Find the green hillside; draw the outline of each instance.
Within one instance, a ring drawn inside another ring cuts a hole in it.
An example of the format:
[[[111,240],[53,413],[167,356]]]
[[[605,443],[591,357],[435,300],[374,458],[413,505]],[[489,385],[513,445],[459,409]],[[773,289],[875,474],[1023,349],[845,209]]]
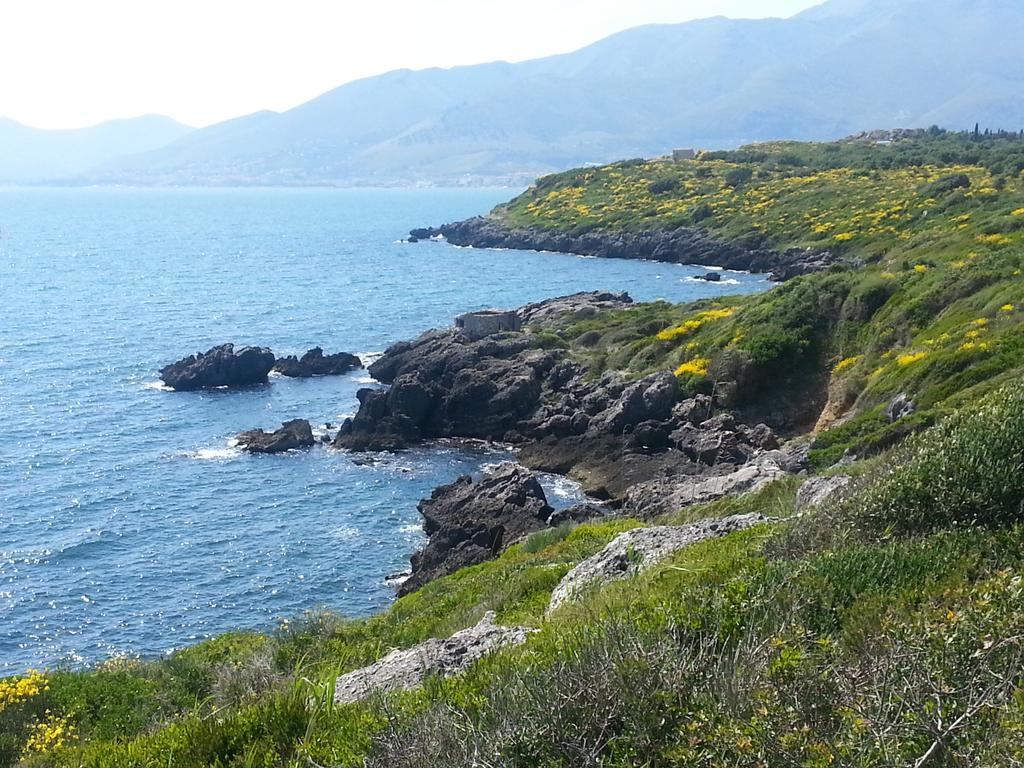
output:
[[[1011,138],[938,135],[888,146],[775,144],[704,156],[693,162],[629,162],[548,177],[494,214],[517,226],[604,230],[697,226],[748,245],[831,249],[843,257],[831,271],[795,278],[761,295],[679,306],[656,302],[567,323],[537,342],[564,346],[592,372],[674,370],[685,388],[716,393],[742,412],[798,414],[791,431],[814,431],[812,458],[823,475],[849,450],[850,491],[816,509],[796,509],[796,494],[806,477],[788,477],[757,493],[681,510],[659,522],[671,524],[757,511],[775,522],[691,547],[633,579],[618,581],[544,617],[550,593],[569,569],[639,522],[622,519],[542,531],[492,561],[435,581],[373,619],[354,621],[322,613],[298,618],[269,635],[229,634],[157,661],[114,660],[83,672],[51,671],[0,681],[0,765],[114,766],[697,766],[712,767],[1024,766],[1024,390],[1019,382],[1024,358],[1024,142]],[[422,690],[333,705],[334,677],[402,648],[473,625],[490,609],[500,622],[539,628],[525,644],[477,663],[463,676],[429,681]],[[915,414],[891,423],[881,411],[900,392],[917,402]]]

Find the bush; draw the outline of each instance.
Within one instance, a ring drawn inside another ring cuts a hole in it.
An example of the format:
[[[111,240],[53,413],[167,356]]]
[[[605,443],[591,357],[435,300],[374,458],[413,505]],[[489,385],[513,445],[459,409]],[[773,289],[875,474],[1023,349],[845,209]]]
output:
[[[751,181],[753,177],[753,170],[748,167],[740,167],[731,169],[725,173],[724,180],[727,185],[734,188],[740,187]]]
[[[957,173],[944,176],[919,188],[920,194],[927,198],[937,198],[960,189],[967,189],[971,187],[971,180],[965,173]]]

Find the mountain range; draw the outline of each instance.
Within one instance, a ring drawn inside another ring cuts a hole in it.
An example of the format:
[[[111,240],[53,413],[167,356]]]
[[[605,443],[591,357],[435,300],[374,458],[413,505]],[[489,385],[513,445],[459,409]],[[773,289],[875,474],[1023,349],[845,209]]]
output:
[[[832,0],[789,19],[733,20],[719,17],[681,24],[639,27],[612,36],[576,52],[514,64],[499,62],[442,70],[398,71],[349,83],[284,113],[261,112],[193,131],[165,118],[147,117],[74,132],[41,132],[0,122],[0,181],[59,180],[77,183],[331,185],[522,183],[547,172],[628,157],[661,155],[676,147],[724,148],[767,139],[829,140],[872,128],[985,126],[1015,130],[1024,127],[1024,53],[1017,40],[1024,25],[1024,4],[1018,0]]]

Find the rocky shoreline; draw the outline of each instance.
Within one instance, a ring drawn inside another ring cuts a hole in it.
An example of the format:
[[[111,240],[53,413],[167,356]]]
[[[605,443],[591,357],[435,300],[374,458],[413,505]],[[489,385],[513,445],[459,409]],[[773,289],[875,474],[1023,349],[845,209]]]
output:
[[[797,276],[827,269],[839,260],[833,252],[797,248],[780,251],[762,248],[749,248],[717,238],[700,228],[687,227],[661,231],[633,232],[614,232],[594,231],[578,234],[554,230],[510,226],[498,217],[493,215],[476,217],[436,227],[413,229],[408,239],[412,242],[442,237],[455,246],[547,251],[605,258],[640,259],[671,263],[696,265],[767,274],[775,281],[784,281]]]
[[[674,374],[663,370],[635,379],[616,371],[592,372],[563,345],[551,343],[565,323],[589,320],[602,312],[628,309],[634,302],[626,293],[589,292],[547,300],[512,310],[493,310],[461,316],[453,327],[428,331],[415,340],[395,343],[368,367],[372,378],[386,386],[358,390],[359,410],[328,440],[334,448],[351,452],[396,451],[439,439],[477,440],[511,446],[520,464],[505,465],[479,479],[464,477],[438,489],[418,506],[429,542],[411,557],[412,572],[399,589],[399,596],[415,591],[430,581],[493,558],[533,532],[568,521],[579,522],[605,513],[588,505],[555,513],[532,471],[560,474],[578,482],[587,496],[629,516],[647,521],[728,495],[755,491],[780,477],[806,469],[802,453],[785,449],[770,426],[742,424],[709,395],[685,396]],[[264,378],[276,362],[269,349],[222,346],[164,368],[165,381],[173,373],[182,387],[215,386]],[[237,435],[238,445],[250,453],[278,453],[314,446],[315,440],[309,422],[295,418],[274,431],[254,430]],[[302,357],[276,361],[285,375],[320,375],[342,373],[362,364],[355,356],[343,354],[325,356],[318,347]]]
[[[492,558],[528,533],[556,523],[534,477],[526,469],[561,474],[579,482],[587,495],[640,520],[650,520],[692,504],[709,502],[730,494],[754,491],[781,477],[807,469],[801,451],[787,450],[767,424],[743,425],[709,396],[683,397],[675,375],[664,370],[635,380],[613,371],[594,377],[563,348],[546,348],[542,341],[560,321],[591,317],[601,309],[627,309],[633,301],[626,294],[584,293],[529,305],[515,311],[514,330],[493,332],[478,338],[458,327],[429,331],[413,341],[395,344],[370,366],[371,376],[390,387],[359,390],[359,411],[344,423],[332,442],[335,448],[352,451],[394,451],[439,438],[468,438],[511,444],[522,467],[505,468],[477,482],[465,477],[439,489],[419,506],[430,542],[412,558],[413,574],[399,592],[405,595],[437,577]],[[586,519],[586,509],[570,512],[571,519]]]

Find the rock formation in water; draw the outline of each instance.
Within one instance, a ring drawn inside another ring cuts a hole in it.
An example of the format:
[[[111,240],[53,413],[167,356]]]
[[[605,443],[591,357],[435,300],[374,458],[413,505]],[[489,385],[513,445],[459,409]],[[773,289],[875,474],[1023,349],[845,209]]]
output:
[[[214,347],[204,353],[198,353],[166,366],[160,370],[160,377],[166,385],[176,390],[189,391],[220,387],[241,387],[264,383],[275,362],[274,354],[266,347],[243,347],[236,350],[231,343]]]
[[[502,466],[477,481],[468,476],[461,477],[453,483],[437,488],[429,498],[420,502],[418,508],[424,520],[424,530],[428,537],[427,545],[411,557],[412,575],[399,587],[399,596],[413,592],[429,581],[493,558],[509,546],[531,532],[547,527],[554,511],[548,503],[543,489],[535,476],[523,467],[510,463]]]
[[[297,419],[283,423],[281,428],[272,432],[267,432],[262,429],[251,430],[239,434],[236,439],[241,449],[254,453],[278,453],[301,448],[307,448],[313,446],[315,441],[309,422],[303,419]]]
[[[434,228],[413,229],[410,236],[417,241],[442,236],[455,246],[550,251],[606,258],[642,259],[673,263],[711,266],[729,269],[770,274],[772,280],[783,281],[799,275],[824,270],[836,262],[836,256],[832,252],[798,248],[781,251],[761,248],[749,248],[722,240],[697,227],[635,232],[615,232],[593,231],[581,234],[548,229],[512,226],[496,215],[476,217]]]
[[[359,357],[352,354],[343,352],[325,355],[321,347],[316,347],[303,354],[301,358],[294,356],[287,356],[276,360],[273,370],[287,377],[300,378],[308,378],[316,376],[342,375],[356,369],[362,368],[363,364]]]

